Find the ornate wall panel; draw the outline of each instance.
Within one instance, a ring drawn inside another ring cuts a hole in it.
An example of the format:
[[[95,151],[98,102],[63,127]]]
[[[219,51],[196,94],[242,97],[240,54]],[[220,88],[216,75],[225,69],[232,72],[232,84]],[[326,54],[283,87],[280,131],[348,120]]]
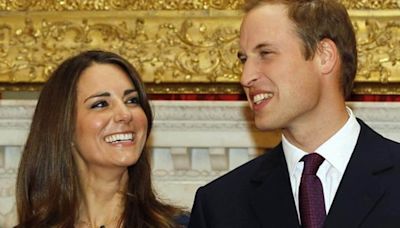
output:
[[[240,93],[239,80],[241,67],[236,57],[238,46],[238,36],[243,0],[171,0],[167,1],[153,0],[36,0],[27,1],[20,0],[0,0],[0,91],[9,90],[38,90],[58,63],[67,57],[80,51],[95,48],[115,51],[129,59],[140,71],[150,93]],[[400,0],[379,0],[369,1],[343,0],[351,15],[357,32],[359,48],[359,71],[354,92],[364,94],[400,94]]]
[[[361,94],[400,94],[400,8],[396,10],[374,11],[352,11],[352,17],[357,34],[357,38],[359,54],[359,60],[358,73],[356,80],[355,92]]]

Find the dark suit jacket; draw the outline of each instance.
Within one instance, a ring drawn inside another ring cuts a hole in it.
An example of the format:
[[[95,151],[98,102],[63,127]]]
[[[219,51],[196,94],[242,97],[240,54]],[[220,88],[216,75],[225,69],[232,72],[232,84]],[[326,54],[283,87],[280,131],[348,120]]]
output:
[[[189,228],[257,228],[261,227],[276,228],[293,228],[300,227],[291,188],[287,166],[281,144],[272,150],[208,184],[197,191],[189,225]],[[385,138],[374,131],[359,119],[361,130],[357,144],[346,169],[325,222],[325,228],[351,228],[355,227],[370,228],[400,228],[400,144]]]

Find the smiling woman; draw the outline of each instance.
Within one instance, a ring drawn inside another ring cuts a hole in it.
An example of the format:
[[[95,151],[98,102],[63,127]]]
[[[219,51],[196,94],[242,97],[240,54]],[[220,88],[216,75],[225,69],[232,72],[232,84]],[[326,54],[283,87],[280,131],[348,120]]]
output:
[[[133,66],[121,57],[113,53],[100,51],[87,51],[66,60],[57,68],[45,85],[39,98],[32,122],[31,128],[21,160],[17,182],[17,204],[20,227],[184,227],[186,219],[181,210],[161,202],[156,198],[151,186],[151,171],[149,163],[149,154],[145,150],[145,145],[152,126],[152,112],[140,78]]]
[[[74,142],[76,142],[74,157],[80,169],[86,172],[91,172],[99,168],[99,172],[104,172],[104,167],[122,168],[123,172],[126,167],[136,163],[140,155],[146,141],[147,127],[147,119],[145,114],[138,101],[138,93],[126,74],[120,67],[110,64],[94,64],[83,71],[77,85],[77,102],[76,106],[77,114],[75,135]]]

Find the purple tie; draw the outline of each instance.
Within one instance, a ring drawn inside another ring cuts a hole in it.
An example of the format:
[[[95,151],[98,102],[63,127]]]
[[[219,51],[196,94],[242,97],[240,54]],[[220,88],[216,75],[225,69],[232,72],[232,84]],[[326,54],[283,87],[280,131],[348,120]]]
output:
[[[324,160],[323,157],[316,153],[311,153],[305,156],[300,160],[304,161],[304,167],[301,179],[299,194],[299,207],[302,226],[304,228],[322,228],[326,215],[323,191],[322,185],[320,179],[316,175],[318,169]]]

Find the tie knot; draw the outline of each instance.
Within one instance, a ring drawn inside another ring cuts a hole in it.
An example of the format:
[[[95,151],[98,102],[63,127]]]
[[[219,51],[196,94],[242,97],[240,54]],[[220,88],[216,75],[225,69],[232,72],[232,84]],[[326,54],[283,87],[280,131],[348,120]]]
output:
[[[324,160],[324,158],[320,155],[316,153],[311,153],[309,154],[304,156],[301,160],[305,162],[304,163],[303,175],[316,175],[317,170]]]

